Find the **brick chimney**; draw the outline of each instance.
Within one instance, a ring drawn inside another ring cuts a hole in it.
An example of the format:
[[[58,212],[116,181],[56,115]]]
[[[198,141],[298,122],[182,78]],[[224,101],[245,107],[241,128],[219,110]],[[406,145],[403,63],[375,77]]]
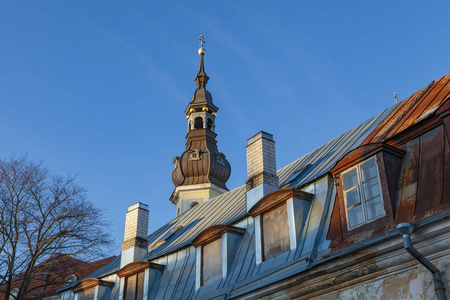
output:
[[[122,244],[121,268],[126,265],[132,262],[137,261],[144,257],[148,251],[148,224],[149,216],[148,205],[139,202],[130,206],[129,205],[126,215],[125,228],[124,241]]]
[[[273,140],[273,135],[262,131],[257,134],[249,139],[248,138],[247,155],[247,167],[248,179],[246,183],[246,193],[247,211],[264,196],[269,193],[278,189],[279,188],[276,164],[275,143]]]

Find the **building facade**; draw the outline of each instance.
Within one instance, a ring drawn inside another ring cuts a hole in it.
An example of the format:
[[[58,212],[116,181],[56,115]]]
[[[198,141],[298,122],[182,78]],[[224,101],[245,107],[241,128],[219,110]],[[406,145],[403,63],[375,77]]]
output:
[[[61,299],[365,299],[447,299],[449,295],[450,265],[450,74],[437,80],[408,98],[307,154],[299,153],[301,157],[283,168],[277,170],[274,137],[267,132],[259,132],[247,141],[247,180],[241,187],[228,191],[226,184],[231,172],[230,164],[216,146],[215,119],[218,108],[213,104],[211,94],[205,89],[208,79],[204,67],[204,48],[201,44],[199,73],[196,78],[197,88],[185,111],[188,122],[186,150],[174,160],[172,179],[176,187],[170,199],[176,206],[176,218],[148,236],[148,206],[142,203],[132,204],[127,213],[124,242],[120,256],[85,278],[60,290]]]

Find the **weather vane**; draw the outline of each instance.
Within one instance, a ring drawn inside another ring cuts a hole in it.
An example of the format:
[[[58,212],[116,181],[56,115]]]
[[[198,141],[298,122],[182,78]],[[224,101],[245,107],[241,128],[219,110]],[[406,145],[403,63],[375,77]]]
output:
[[[199,39],[200,41],[200,46],[202,49],[205,43],[203,35],[200,35]]]

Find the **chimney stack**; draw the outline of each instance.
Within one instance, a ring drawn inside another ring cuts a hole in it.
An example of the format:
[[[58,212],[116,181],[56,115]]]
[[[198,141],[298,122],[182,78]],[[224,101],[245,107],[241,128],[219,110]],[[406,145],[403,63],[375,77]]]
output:
[[[149,216],[148,205],[139,202],[130,206],[129,205],[126,215],[125,228],[124,241],[122,244],[121,268],[130,263],[141,259],[148,253],[148,226]]]
[[[276,164],[275,143],[273,140],[273,135],[262,131],[257,134],[249,139],[248,138],[247,155],[247,167],[248,179],[246,183],[246,192],[247,211],[251,209],[252,206],[267,194],[278,189],[279,187]]]

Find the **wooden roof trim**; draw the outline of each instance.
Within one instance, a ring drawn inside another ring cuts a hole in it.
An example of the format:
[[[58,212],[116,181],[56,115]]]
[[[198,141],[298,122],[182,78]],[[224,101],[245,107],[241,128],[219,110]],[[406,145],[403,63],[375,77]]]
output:
[[[88,289],[93,288],[99,285],[110,287],[114,285],[114,283],[112,282],[105,281],[94,278],[89,278],[84,280],[83,280],[76,285],[72,290],[73,293],[77,293]]]
[[[389,145],[385,143],[375,143],[373,144],[363,145],[353,150],[348,153],[336,163],[334,167],[329,172],[334,176],[351,167],[381,152],[386,152],[401,158],[405,155],[405,151],[399,149],[395,147]]]
[[[196,237],[192,243],[194,247],[198,247],[207,244],[216,240],[222,237],[223,234],[227,232],[239,235],[242,235],[245,231],[245,229],[229,225],[214,225],[204,230]]]
[[[248,214],[253,217],[255,217],[276,207],[280,205],[290,198],[296,198],[304,200],[309,201],[311,200],[313,195],[309,193],[299,190],[295,188],[286,188],[284,189],[280,189],[268,194],[261,199],[249,210]]]
[[[143,271],[150,268],[150,269],[154,269],[160,271],[162,271],[165,267],[166,266],[154,263],[153,263],[149,261],[136,261],[138,262],[133,262],[123,267],[117,274],[119,278],[130,276]]]
[[[450,114],[450,98],[449,98],[437,109],[435,113],[441,118],[442,118],[447,115]]]

